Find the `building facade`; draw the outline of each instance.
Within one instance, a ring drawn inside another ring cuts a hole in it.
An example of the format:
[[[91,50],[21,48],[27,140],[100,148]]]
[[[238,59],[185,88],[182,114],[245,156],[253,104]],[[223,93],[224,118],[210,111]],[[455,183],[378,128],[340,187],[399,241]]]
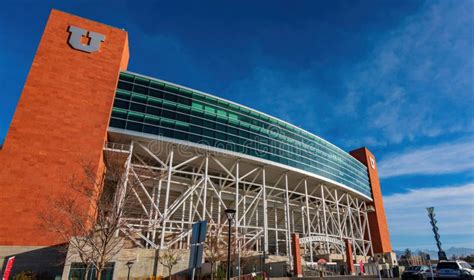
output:
[[[348,243],[355,257],[365,259],[376,254],[390,254],[391,248],[375,158],[365,147],[348,153],[315,135],[279,119],[224,99],[179,85],[127,71],[129,55],[127,31],[53,10],[47,23],[0,155],[0,222],[0,256],[4,258],[14,255],[26,257],[40,254],[63,242],[57,234],[44,229],[40,216],[51,207],[52,198],[69,193],[64,181],[67,176],[80,173],[82,162],[89,162],[98,181],[102,179],[104,172],[104,161],[112,157],[123,159],[125,183],[115,187],[127,226],[119,232],[141,249],[189,249],[191,225],[198,220],[208,220],[211,233],[226,223],[224,210],[231,207],[237,211],[233,226],[240,250],[259,252],[291,261],[291,234],[299,234],[304,262],[310,265],[320,258],[342,260]],[[84,211],[91,211],[91,201],[83,201]]]

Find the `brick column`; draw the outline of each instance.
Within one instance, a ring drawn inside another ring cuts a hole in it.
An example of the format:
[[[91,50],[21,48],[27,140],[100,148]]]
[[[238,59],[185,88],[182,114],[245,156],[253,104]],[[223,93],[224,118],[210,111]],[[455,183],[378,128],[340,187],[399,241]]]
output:
[[[354,275],[355,273],[355,269],[353,259],[353,255],[352,246],[351,242],[347,239],[345,239],[345,246],[346,262],[347,268],[350,275]]]
[[[372,242],[373,250],[375,254],[392,252],[387,222],[384,208],[382,195],[375,157],[367,148],[363,147],[350,152],[351,155],[367,167],[373,202],[369,204],[373,206],[375,211],[368,213],[370,233]]]
[[[0,156],[0,246],[49,246],[64,242],[58,234],[44,230],[38,215],[50,209],[51,198],[63,196],[70,191],[66,182],[74,173],[80,180],[84,163],[91,165],[99,181],[103,171],[102,151],[106,136],[114,97],[120,71],[126,69],[129,57],[127,33],[123,30],[52,9],[20,98]],[[79,44],[71,44],[71,26],[83,30],[85,34],[76,33],[76,38],[82,38]],[[95,36],[105,39],[99,43],[98,48],[90,48],[88,39]],[[89,211],[91,202],[83,201],[84,211]],[[80,44],[86,46],[80,51]]]
[[[296,277],[302,277],[303,275],[302,266],[302,262],[300,252],[300,248],[299,235],[294,233],[292,235],[292,249],[293,261],[293,265],[294,269],[293,274]]]

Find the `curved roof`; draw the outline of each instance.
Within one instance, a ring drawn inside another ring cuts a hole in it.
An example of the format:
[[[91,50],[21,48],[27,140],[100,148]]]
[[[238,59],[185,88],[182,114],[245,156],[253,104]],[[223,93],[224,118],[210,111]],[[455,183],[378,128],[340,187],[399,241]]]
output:
[[[331,143],[313,134],[286,122],[239,104],[205,93],[161,80],[130,72],[122,72],[117,88],[110,126],[145,133],[163,136],[224,149],[272,161],[313,173],[344,185],[370,197],[370,189],[366,167],[350,155]]]

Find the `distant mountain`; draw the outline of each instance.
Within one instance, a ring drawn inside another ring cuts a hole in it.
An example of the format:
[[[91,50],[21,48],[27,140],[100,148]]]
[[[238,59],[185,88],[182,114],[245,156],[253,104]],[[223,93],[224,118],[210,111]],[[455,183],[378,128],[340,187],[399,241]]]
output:
[[[448,258],[451,258],[452,255],[461,256],[463,256],[474,255],[474,248],[450,247],[452,248],[450,248],[446,250],[445,251]],[[437,250],[429,250],[411,249],[410,247],[410,251],[411,250],[413,255],[417,255],[420,252],[428,253],[429,254],[431,259],[438,259]],[[394,250],[398,258],[404,254],[404,250]]]

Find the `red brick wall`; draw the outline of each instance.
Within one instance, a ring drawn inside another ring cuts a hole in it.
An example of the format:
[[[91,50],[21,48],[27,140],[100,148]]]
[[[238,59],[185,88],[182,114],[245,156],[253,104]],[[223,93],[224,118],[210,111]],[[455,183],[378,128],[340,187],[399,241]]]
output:
[[[363,147],[350,152],[350,154],[362,163],[367,166],[372,193],[373,205],[375,209],[375,212],[369,213],[369,223],[372,242],[374,253],[387,253],[392,251],[384,207],[382,195],[375,158],[374,156],[367,148]]]
[[[39,213],[49,208],[50,198],[68,189],[64,181],[73,174],[81,174],[81,163],[86,162],[92,163],[99,177],[102,166],[102,149],[107,133],[108,124],[119,72],[126,69],[129,59],[127,34],[125,31],[55,10],[52,10],[43,34],[6,138],[4,146],[0,153],[0,245],[53,245],[61,241],[57,235],[40,229]],[[105,41],[100,44],[99,52],[87,53],[73,49],[68,43],[70,25],[105,35]],[[84,209],[88,210],[90,206],[85,202]]]

